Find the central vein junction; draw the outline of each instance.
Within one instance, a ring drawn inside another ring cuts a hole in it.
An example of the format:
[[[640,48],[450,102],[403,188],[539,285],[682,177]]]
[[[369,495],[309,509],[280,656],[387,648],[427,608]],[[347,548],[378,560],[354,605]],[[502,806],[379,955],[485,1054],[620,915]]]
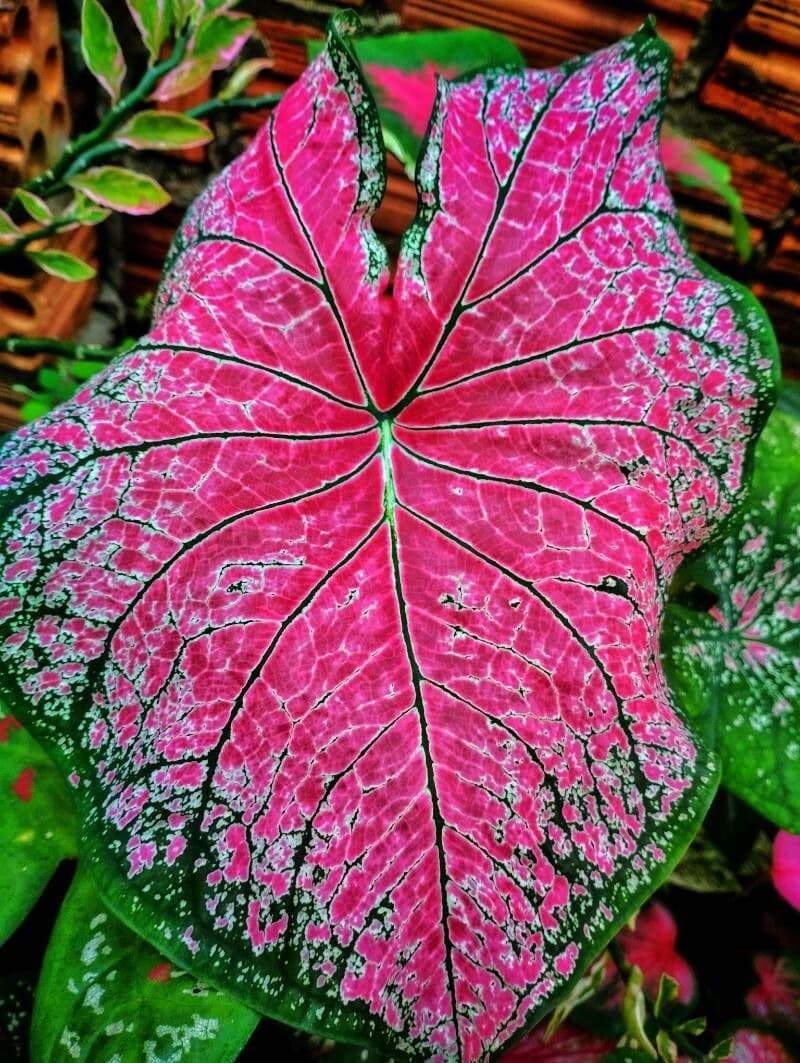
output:
[[[394,442],[392,432],[392,422],[388,419],[379,421],[380,435],[380,447],[384,478],[384,508],[387,520],[390,526],[394,527],[396,499],[391,459],[391,451]]]

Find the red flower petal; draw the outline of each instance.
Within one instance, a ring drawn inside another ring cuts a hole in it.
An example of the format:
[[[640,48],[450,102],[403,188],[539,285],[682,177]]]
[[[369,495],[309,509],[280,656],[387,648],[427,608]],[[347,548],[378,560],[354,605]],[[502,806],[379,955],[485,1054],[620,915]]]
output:
[[[800,835],[791,834],[782,830],[777,833],[773,844],[772,865],[772,879],[776,890],[785,900],[795,908],[800,909]]]

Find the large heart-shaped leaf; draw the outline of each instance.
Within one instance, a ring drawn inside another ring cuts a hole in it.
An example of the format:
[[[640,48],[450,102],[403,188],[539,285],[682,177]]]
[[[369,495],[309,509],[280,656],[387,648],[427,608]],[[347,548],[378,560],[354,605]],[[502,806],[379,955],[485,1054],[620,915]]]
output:
[[[12,438],[3,462],[3,689],[75,781],[87,860],[111,907],[166,954],[272,1016],[355,1043],[376,1040],[413,1058],[468,1061],[490,1057],[566,992],[592,957],[675,864],[708,804],[716,774],[671,704],[657,652],[664,587],[681,559],[734,505],[753,434],[773,393],[774,338],[752,297],[696,262],[687,250],[658,160],[658,123],[670,66],[666,48],[648,28],[608,50],[552,71],[489,73],[459,84],[442,83],[419,169],[420,212],[405,239],[391,298],[385,254],[369,223],[386,185],[378,116],[354,58],[338,32],[246,152],[194,205],[175,245],[150,335],[74,400]]]
[[[800,832],[800,555],[800,419],[776,409],[769,420],[757,448],[753,483],[737,530],[687,564],[686,576],[717,595],[717,604],[706,613],[673,602],[668,606],[664,635],[665,658],[671,686],[708,744],[718,750],[722,761],[724,785],[787,831]]]

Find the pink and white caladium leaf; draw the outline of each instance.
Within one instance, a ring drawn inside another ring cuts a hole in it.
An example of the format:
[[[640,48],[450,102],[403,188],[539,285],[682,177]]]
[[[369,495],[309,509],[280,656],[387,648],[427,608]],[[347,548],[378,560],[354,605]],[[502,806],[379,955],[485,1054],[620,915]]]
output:
[[[800,833],[800,418],[775,409],[758,441],[752,483],[735,530],[691,559],[682,572],[687,591],[667,607],[663,639],[666,671],[673,690],[699,733],[721,756],[724,785],[784,830]],[[695,585],[715,594],[716,603],[706,612],[689,606]]]
[[[173,250],[150,334],[74,399],[10,439],[2,472],[2,692],[74,781],[86,860],[110,907],[170,958],[261,1011],[314,1031],[430,1061],[487,1060],[548,1010],[679,859],[711,798],[717,771],[673,708],[659,660],[658,633],[665,588],[677,564],[733,507],[773,385],[774,338],[753,298],[697,262],[688,251],[659,165],[658,126],[671,61],[650,27],[607,50],[549,71],[494,71],[457,84],[441,82],[419,170],[420,212],[405,238],[390,297],[386,255],[369,222],[386,186],[378,113],[341,31],[349,19],[335,21],[325,50],[287,95],[248,150],[194,204]]]
[[[388,150],[403,163],[409,175],[413,179],[417,160],[436,96],[436,83],[438,76],[451,80],[488,67],[524,67],[524,59],[516,47],[506,36],[481,28],[465,28],[454,30],[398,33],[364,38],[355,43],[355,52],[377,104],[385,143]],[[308,41],[307,46],[309,58],[314,59],[324,47],[323,41]]]

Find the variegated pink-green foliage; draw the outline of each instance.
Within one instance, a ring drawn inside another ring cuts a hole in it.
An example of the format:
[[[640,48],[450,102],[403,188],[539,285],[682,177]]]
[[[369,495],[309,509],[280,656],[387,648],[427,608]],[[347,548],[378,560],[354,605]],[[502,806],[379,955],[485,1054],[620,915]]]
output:
[[[13,437],[3,461],[3,691],[74,781],[83,821],[84,852],[112,907],[167,954],[273,1016],[353,1041],[379,1040],[415,1059],[483,1060],[546,1011],[680,856],[709,800],[715,773],[671,705],[657,655],[664,588],[679,561],[731,509],[771,385],[773,340],[751,298],[698,264],[687,251],[658,160],[657,129],[669,67],[665,46],[649,31],[555,71],[486,73],[460,85],[441,84],[419,177],[420,213],[405,239],[391,298],[384,252],[369,223],[385,184],[377,113],[349,51],[334,27],[328,45],[241,159],[208,189],[190,213],[168,265],[151,334],[74,401]]]

